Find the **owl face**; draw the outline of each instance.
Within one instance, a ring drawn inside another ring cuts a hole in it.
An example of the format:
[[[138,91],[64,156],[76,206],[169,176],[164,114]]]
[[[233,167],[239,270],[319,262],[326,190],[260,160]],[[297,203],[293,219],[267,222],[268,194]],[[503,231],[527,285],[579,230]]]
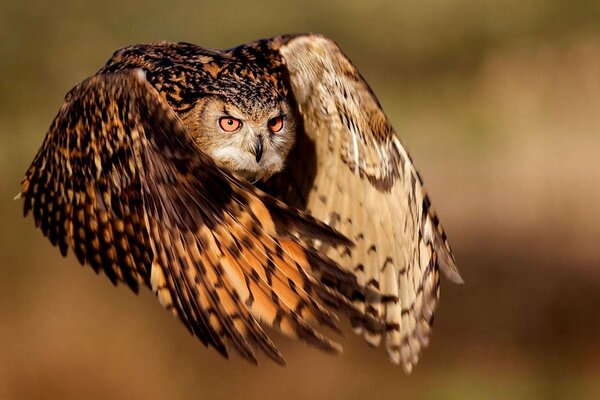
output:
[[[295,117],[291,107],[286,100],[256,104],[252,106],[237,104],[219,96],[212,96],[199,100],[194,109],[183,118],[200,148],[214,160],[218,165],[251,182],[267,179],[283,169],[285,161],[295,141],[296,133]]]

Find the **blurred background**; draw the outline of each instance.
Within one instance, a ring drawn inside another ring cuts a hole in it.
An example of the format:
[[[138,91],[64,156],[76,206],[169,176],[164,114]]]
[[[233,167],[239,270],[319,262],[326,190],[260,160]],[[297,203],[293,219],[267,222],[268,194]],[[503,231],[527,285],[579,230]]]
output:
[[[351,399],[525,399],[600,398],[600,214],[600,2],[594,1],[544,0],[428,0],[419,2],[335,0],[298,2],[194,1],[0,1],[0,333],[0,399],[234,399],[306,398]],[[21,202],[11,200],[67,90],[102,66],[115,49],[131,44],[160,40],[186,41],[212,48],[227,48],[258,38],[299,31],[321,32],[336,40],[369,81],[413,157],[450,238],[466,286],[457,286],[444,282],[431,345],[410,377],[389,363],[383,351],[369,348],[346,328],[343,356],[330,356],[272,333],[290,365],[283,369],[263,358],[259,369],[236,358],[226,362],[191,337],[146,290],[137,297],[125,287],[114,288],[107,279],[79,266],[72,254],[65,260],[34,227],[32,218],[22,219]]]

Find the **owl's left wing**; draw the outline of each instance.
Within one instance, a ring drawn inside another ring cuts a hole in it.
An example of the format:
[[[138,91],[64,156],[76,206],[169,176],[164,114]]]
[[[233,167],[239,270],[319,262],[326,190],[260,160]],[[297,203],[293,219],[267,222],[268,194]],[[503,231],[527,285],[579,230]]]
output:
[[[323,307],[323,303],[348,311],[352,306],[343,296],[319,283],[310,272],[314,267],[350,284],[355,280],[298,238],[296,234],[316,234],[333,243],[346,240],[328,227],[266,195],[247,183],[239,181],[217,167],[193,142],[181,121],[139,69],[92,76],[69,93],[22,183],[22,194],[25,214],[32,212],[37,226],[65,256],[70,247],[81,263],[91,265],[96,271],[103,270],[113,282],[124,281],[135,291],[142,282],[154,290],[162,304],[176,314],[194,335],[226,356],[229,344],[247,359],[256,362],[254,349],[258,348],[281,364],[284,359],[259,325],[260,321],[326,350],[335,351],[340,347],[317,331],[312,322],[335,326],[336,317]]]
[[[304,129],[299,129],[297,144],[290,158],[286,172],[273,178],[270,189],[290,204],[306,208],[314,216],[324,221],[356,242],[356,248],[341,252],[329,247],[328,254],[354,273],[365,289],[363,293],[353,296],[358,306],[386,323],[386,344],[391,361],[402,364],[406,372],[410,372],[422,349],[427,345],[434,313],[439,300],[439,270],[452,282],[462,282],[444,232],[432,208],[417,171],[373,93],[358,71],[334,42],[320,35],[298,35],[278,38],[257,44],[280,61],[274,65],[286,77],[298,109]],[[364,331],[367,342],[377,345],[383,334],[361,327],[359,322],[353,321],[358,331]]]

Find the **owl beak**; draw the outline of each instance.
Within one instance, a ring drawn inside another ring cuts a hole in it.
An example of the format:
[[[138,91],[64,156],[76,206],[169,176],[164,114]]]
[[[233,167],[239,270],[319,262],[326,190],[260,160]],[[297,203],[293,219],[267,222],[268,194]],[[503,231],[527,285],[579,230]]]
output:
[[[263,148],[262,141],[260,137],[257,138],[257,139],[255,151],[256,162],[258,163],[261,159],[263,154]]]

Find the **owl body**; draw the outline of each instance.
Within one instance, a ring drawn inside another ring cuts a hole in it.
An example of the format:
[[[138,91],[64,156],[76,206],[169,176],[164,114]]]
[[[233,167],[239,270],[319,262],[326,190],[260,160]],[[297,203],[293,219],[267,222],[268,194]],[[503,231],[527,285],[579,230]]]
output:
[[[338,329],[336,311],[348,316],[355,330],[374,346],[384,339],[389,358],[409,373],[429,339],[440,291],[440,272],[454,282],[461,282],[447,238],[412,162],[371,89],[335,43],[321,35],[303,34],[260,40],[228,50],[211,50],[187,43],[160,42],[127,47],[115,52],[103,68],[70,91],[21,185],[25,214],[32,212],[37,226],[65,256],[71,248],[80,262],[106,274],[113,283],[124,282],[137,291],[140,284],[150,287],[164,306],[175,314],[191,333],[226,356],[230,348],[254,363],[257,349],[281,364],[285,360],[260,326],[269,325],[327,351],[340,351],[340,346],[317,331],[318,324]]]

